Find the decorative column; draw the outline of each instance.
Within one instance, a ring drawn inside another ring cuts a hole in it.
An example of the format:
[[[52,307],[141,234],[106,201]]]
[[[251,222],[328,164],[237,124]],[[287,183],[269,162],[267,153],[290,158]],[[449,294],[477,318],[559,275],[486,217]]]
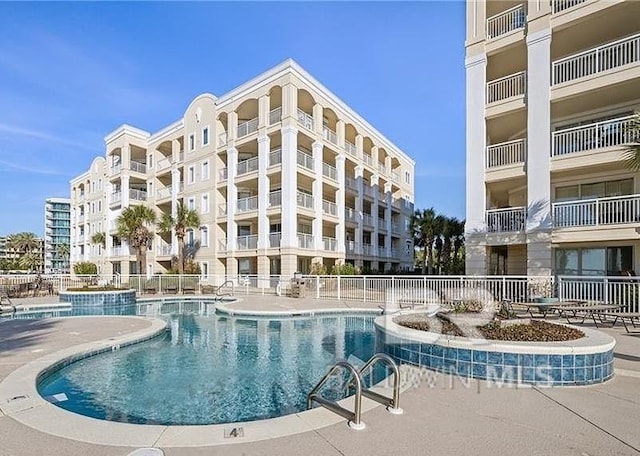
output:
[[[267,214],[267,209],[269,205],[269,179],[267,174],[270,146],[270,137],[261,135],[258,139],[258,236],[257,247],[258,251],[257,266],[257,271],[259,276],[268,276],[270,273],[270,267],[269,260],[266,249],[270,247],[269,238],[270,223]],[[267,285],[267,281],[259,281],[261,286]]]
[[[378,240],[379,231],[378,222],[379,217],[378,216],[379,193],[378,189],[379,181],[379,176],[375,173],[371,178],[370,186],[373,192],[373,197],[374,201],[371,207],[371,214],[373,226],[372,245],[373,252],[374,256],[378,259],[378,262],[385,260],[379,257]]]
[[[314,104],[312,113],[313,119],[313,131],[322,137],[323,135],[323,107],[319,104]]]
[[[392,229],[392,183],[388,182],[384,184],[385,197],[386,199],[385,216],[387,232],[389,233],[385,238],[385,247],[387,259],[392,257],[392,235],[391,237]]]
[[[363,251],[363,192],[363,173],[364,169],[362,165],[357,165],[355,168],[355,176],[358,196],[355,201],[355,211],[357,215],[357,227],[355,233],[355,255],[362,255]]]
[[[231,276],[236,276],[238,272],[237,260],[234,256],[236,248],[237,238],[237,223],[235,220],[235,216],[237,205],[237,188],[235,184],[235,178],[237,173],[238,151],[234,146],[227,149],[227,238],[227,274]]]
[[[315,177],[312,186],[312,190],[314,201],[314,207],[315,217],[313,221],[312,230],[314,238],[314,249],[318,257],[314,258],[314,262],[322,262],[322,252],[324,251],[323,234],[323,184],[322,180],[323,148],[323,143],[319,141],[315,141],[312,145]]]
[[[291,251],[298,248],[297,231],[297,137],[298,132],[297,128],[289,125],[282,128],[282,143],[281,186],[282,207],[281,224],[282,228],[281,247],[281,274],[286,277],[291,276],[297,271],[297,255]]]
[[[124,208],[129,206],[129,183],[130,179],[128,174],[125,174],[124,171],[121,171],[121,207]]]
[[[336,171],[338,183],[338,189],[336,190],[335,197],[337,209],[337,213],[339,220],[336,226],[336,236],[337,250],[344,258],[346,254],[345,233],[346,229],[345,210],[346,205],[345,202],[345,161],[346,159],[343,153],[336,156]]]
[[[268,94],[261,96],[258,100],[258,128],[260,129],[268,127],[269,123],[270,102],[270,98]]]

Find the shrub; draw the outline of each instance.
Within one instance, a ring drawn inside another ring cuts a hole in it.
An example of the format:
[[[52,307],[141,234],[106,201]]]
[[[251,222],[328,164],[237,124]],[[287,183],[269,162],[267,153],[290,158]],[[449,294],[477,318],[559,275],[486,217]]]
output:
[[[337,264],[333,266],[331,271],[331,275],[359,275],[359,269],[350,263],[345,263],[337,266]]]
[[[78,275],[96,275],[98,270],[96,264],[91,262],[81,262],[73,264],[74,273]]]

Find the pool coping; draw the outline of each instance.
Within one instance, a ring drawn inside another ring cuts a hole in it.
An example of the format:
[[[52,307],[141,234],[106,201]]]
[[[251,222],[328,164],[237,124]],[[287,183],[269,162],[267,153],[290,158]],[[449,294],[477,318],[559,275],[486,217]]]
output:
[[[343,307],[327,308],[317,308],[301,310],[263,310],[241,309],[232,309],[228,308],[227,304],[235,304],[244,300],[240,298],[236,298],[236,300],[219,303],[215,306],[216,310],[219,315],[257,317],[305,317],[332,314],[358,314],[382,316],[384,311],[378,307],[362,308],[347,308]]]
[[[61,364],[150,339],[166,331],[167,322],[157,318],[134,316],[127,317],[151,322],[150,327],[123,335],[76,345],[47,355],[30,362],[11,372],[0,384],[0,412],[30,428],[59,437],[93,444],[129,447],[189,447],[212,446],[253,442],[312,431],[338,423],[346,423],[345,419],[323,408],[319,408],[264,420],[208,425],[151,425],[133,424],[96,419],[65,410],[48,402],[38,393],[36,385],[39,378]],[[413,386],[415,366],[400,365],[402,392]],[[381,394],[392,395],[392,389],[384,380],[370,389]],[[378,407],[379,403],[363,398],[362,403],[362,413]],[[231,438],[224,437],[233,429],[243,427],[242,436]],[[354,400],[350,397],[338,402],[344,407],[352,409]],[[80,316],[75,318],[103,318],[103,316]]]

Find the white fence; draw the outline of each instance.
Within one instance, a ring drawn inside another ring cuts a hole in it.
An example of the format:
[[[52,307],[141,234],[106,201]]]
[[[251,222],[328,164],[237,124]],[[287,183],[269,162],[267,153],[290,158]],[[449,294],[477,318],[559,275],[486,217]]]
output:
[[[254,132],[258,130],[258,119],[257,117],[238,124],[237,129],[237,137],[240,138]]]
[[[491,210],[486,211],[486,216],[487,230],[490,232],[511,232],[524,230],[525,225],[526,215],[526,211],[525,207],[513,207],[511,208],[507,208]]]
[[[526,13],[524,4],[520,4],[499,13],[487,19],[487,38],[490,39],[498,37],[519,29],[525,28],[526,20]]]
[[[640,220],[640,195],[627,195],[623,196],[553,203],[553,225],[560,228],[567,227],[594,226],[633,223],[638,223]]]
[[[237,174],[238,176],[242,175],[258,170],[259,162],[258,157],[254,157],[249,159],[237,162]]]
[[[486,168],[491,168],[505,166],[515,164],[524,163],[526,156],[526,139],[518,139],[512,141],[491,145],[487,147],[486,164]]]
[[[486,103],[492,103],[522,95],[524,95],[526,91],[526,71],[521,72],[510,75],[488,82],[487,84]]]
[[[559,156],[584,151],[624,145],[633,142],[633,125],[634,115],[615,119],[611,119],[584,125],[554,131],[552,135],[553,139],[553,143],[552,156]]]
[[[552,10],[554,14],[568,9],[585,2],[587,0],[552,0]]]

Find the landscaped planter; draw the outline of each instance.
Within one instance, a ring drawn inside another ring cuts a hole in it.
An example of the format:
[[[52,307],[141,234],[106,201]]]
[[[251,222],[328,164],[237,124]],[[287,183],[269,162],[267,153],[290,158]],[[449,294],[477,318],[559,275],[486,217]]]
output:
[[[580,339],[560,342],[519,342],[488,340],[445,335],[403,327],[395,323],[391,314],[376,318],[376,351],[386,353],[398,361],[468,378],[483,379],[509,383],[532,384],[540,386],[561,386],[594,384],[606,381],[613,376],[613,350],[616,340],[607,334],[587,328],[579,328],[586,336]]]
[[[123,290],[95,290],[87,289],[87,291],[65,291],[59,293],[59,301],[68,303],[79,306],[128,306],[135,305],[136,301],[136,290],[131,289]]]

